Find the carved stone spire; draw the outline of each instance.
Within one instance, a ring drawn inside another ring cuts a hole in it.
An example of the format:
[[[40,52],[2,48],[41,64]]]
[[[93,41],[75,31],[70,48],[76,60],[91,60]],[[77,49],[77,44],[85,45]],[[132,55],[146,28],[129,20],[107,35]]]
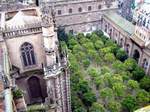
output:
[[[43,3],[41,7],[42,17],[42,26],[45,27],[49,27],[53,26],[53,22],[52,13],[50,12],[52,12],[50,8],[46,5],[46,3],[44,3],[44,5]]]

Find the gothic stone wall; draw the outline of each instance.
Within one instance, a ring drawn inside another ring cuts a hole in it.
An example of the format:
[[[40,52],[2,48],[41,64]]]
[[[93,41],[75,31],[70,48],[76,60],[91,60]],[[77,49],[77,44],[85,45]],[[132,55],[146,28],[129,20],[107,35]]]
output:
[[[11,62],[12,65],[14,65],[19,68],[21,73],[27,71],[37,69],[41,69],[42,67],[42,63],[44,64],[45,61],[44,56],[45,58],[44,54],[43,45],[42,46],[43,42],[42,34],[41,33],[39,34],[34,34],[28,35],[17,37],[16,38],[6,39],[6,42],[8,50],[9,55]],[[27,42],[31,44],[33,46],[36,60],[36,65],[30,68],[25,68],[23,64],[23,62],[21,56],[20,48],[23,43],[24,43]]]
[[[36,88],[39,89],[41,89],[41,93],[43,98],[47,97],[47,93],[45,80],[43,78],[43,73],[41,73],[41,72],[37,70],[37,71],[28,72],[24,73],[24,76],[24,77],[17,79],[16,78],[16,83],[18,87],[24,91],[25,102],[28,104],[31,104],[37,102],[41,102],[42,100],[41,98],[37,99],[39,98],[33,99],[31,94],[32,94],[30,90],[30,87],[34,88],[36,87],[30,86],[29,87],[29,83],[28,81],[31,77],[35,77],[39,79],[39,82],[40,88]],[[23,74],[19,74],[22,75],[23,75]],[[34,94],[36,94],[35,92]]]

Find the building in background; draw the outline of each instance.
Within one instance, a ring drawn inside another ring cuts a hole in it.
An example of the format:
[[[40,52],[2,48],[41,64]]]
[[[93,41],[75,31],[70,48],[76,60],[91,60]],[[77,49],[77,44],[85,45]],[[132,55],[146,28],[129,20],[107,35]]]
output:
[[[90,32],[101,28],[101,22],[102,12],[106,10],[113,10],[117,8],[118,6],[118,1],[116,0],[39,0],[39,2],[40,6],[45,4],[52,8],[55,14],[56,25],[58,28],[61,27],[65,28],[65,31],[68,32],[75,34],[79,32]]]
[[[119,12],[121,15],[123,17],[129,21],[132,22],[133,17],[135,9],[139,6],[139,5],[144,3],[144,0],[119,0],[119,4],[120,2],[119,7]]]

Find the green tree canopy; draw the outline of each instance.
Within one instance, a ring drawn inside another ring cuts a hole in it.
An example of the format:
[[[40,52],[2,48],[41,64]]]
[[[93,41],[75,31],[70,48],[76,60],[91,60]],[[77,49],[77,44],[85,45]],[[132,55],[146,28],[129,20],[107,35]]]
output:
[[[140,87],[146,90],[146,91],[150,91],[150,77],[148,76],[144,76],[143,79],[140,80]]]
[[[128,58],[128,57],[125,51],[121,48],[118,50],[117,49],[116,58],[123,62],[124,61]]]
[[[95,102],[95,104],[94,102],[90,109],[90,112],[105,112],[106,110],[103,105]]]
[[[139,83],[137,81],[130,79],[127,84],[128,87],[132,89],[138,89],[139,87]]]
[[[96,102],[96,97],[94,93],[90,91],[85,93],[84,93],[82,98],[84,105],[88,107],[92,106],[93,103]]]
[[[134,70],[135,70],[135,69],[137,66],[137,64],[135,60],[131,58],[127,58],[129,59],[125,60],[124,65],[125,69],[131,72]]]
[[[136,100],[133,96],[129,95],[127,96],[123,99],[122,104],[123,108],[128,112],[134,112],[132,111],[136,108],[137,104]]]
[[[134,78],[135,80],[140,81],[145,75],[144,69],[138,66],[137,65],[134,71],[132,71],[133,76],[133,80]]]
[[[121,104],[118,102],[114,101],[110,101],[108,104],[108,110],[111,112],[120,112],[121,110]]]

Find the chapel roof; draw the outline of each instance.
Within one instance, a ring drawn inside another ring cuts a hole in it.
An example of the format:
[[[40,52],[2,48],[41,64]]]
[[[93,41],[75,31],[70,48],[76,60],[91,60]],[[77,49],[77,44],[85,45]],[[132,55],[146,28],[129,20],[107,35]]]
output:
[[[13,17],[13,18],[7,21],[6,22],[6,26],[9,27],[15,27],[24,26],[29,24],[36,23],[41,21],[40,17],[36,16],[26,15],[24,12],[20,11]]]

